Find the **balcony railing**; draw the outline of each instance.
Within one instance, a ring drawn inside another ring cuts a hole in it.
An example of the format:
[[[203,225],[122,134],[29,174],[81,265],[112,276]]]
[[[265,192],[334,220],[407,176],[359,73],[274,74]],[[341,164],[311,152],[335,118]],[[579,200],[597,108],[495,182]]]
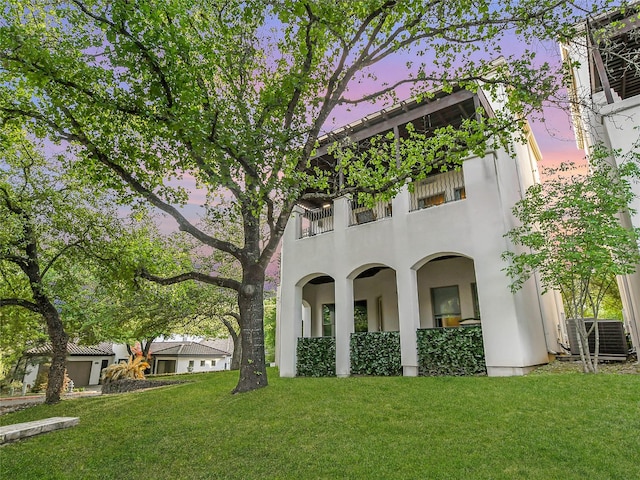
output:
[[[370,207],[353,200],[350,203],[349,226],[371,222],[392,216],[392,206],[390,202],[379,202]]]
[[[334,230],[333,207],[329,205],[322,208],[305,210],[302,216],[302,220],[300,238],[303,238],[313,236]]]
[[[439,205],[450,202],[461,200],[466,198],[466,194],[463,173],[461,170],[454,170],[428,177],[425,179],[414,182],[410,200],[410,211],[414,211]]]

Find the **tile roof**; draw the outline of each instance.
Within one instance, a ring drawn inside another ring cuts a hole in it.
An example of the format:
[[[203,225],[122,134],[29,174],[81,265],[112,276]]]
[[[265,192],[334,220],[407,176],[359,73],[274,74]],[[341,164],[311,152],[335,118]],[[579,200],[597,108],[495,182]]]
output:
[[[234,350],[234,345],[233,340],[230,336],[226,338],[218,338],[203,340],[200,343],[216,349],[228,353],[230,356]]]
[[[158,355],[165,356],[169,355],[174,356],[194,356],[198,357],[205,356],[215,356],[219,357],[228,355],[228,353],[197,342],[154,342],[151,346],[151,355],[160,356]]]
[[[68,355],[97,356],[109,356],[114,355],[111,342],[103,342],[97,345],[88,346],[84,345],[80,345],[68,341],[67,348]],[[27,355],[42,355],[51,354],[51,345],[47,343],[37,347],[35,347],[27,351]]]

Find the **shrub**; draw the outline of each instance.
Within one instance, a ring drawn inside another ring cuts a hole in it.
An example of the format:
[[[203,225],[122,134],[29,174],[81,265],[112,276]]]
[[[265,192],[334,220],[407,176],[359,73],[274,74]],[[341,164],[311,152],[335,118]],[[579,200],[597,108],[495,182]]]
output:
[[[130,356],[127,362],[121,361],[120,363],[109,366],[104,371],[102,377],[103,382],[108,382],[123,379],[145,379],[144,372],[150,366],[140,354],[135,357]]]
[[[449,375],[456,376],[486,374],[486,367],[481,327],[464,327],[462,328],[447,328],[421,329],[417,331],[418,352],[419,374],[427,376],[440,376]]]
[[[351,333],[350,344],[351,374],[358,375],[394,376],[402,374],[400,342],[400,337],[399,332],[367,332],[363,333]]]
[[[335,339],[331,337],[315,337],[313,338],[299,338],[297,345],[297,375],[308,377],[320,377],[335,376],[336,364],[335,360],[336,354],[335,343]]]

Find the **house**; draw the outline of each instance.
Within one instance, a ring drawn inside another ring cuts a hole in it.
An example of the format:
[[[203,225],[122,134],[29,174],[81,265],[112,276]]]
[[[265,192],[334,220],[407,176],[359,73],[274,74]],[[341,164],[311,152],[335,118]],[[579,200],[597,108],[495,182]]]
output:
[[[81,387],[99,384],[102,370],[114,362],[115,356],[112,343],[103,342],[97,345],[89,346],[79,345],[70,341],[67,346],[68,355],[67,358],[67,374],[74,383],[74,387]],[[43,365],[42,358],[51,355],[51,347],[49,343],[44,345],[31,349],[26,353],[30,358],[23,381],[24,385],[34,386],[39,372]]]
[[[583,35],[578,41],[560,46],[563,59],[570,66],[571,78],[569,92],[573,107],[572,120],[578,147],[589,151],[598,143],[608,148],[624,152],[639,151],[640,127],[640,69],[637,64],[640,51],[640,2],[632,2],[632,6],[623,12],[614,11],[586,20],[578,26]],[[623,312],[627,329],[630,333],[636,350],[640,350],[640,264],[634,274],[618,277],[618,285],[623,305]],[[640,183],[633,183],[632,187],[636,196],[631,206],[635,213],[624,212],[620,217],[623,225],[640,228]],[[619,159],[612,156],[608,161],[615,166]]]
[[[231,354],[204,344],[199,342],[187,341],[189,342],[153,342],[151,346],[151,355],[152,371],[156,374],[198,372],[204,372],[226,370],[230,369],[231,359]]]
[[[203,342],[184,341],[182,342],[153,342],[150,349],[151,355],[150,363],[152,372],[157,374],[220,371],[229,369],[231,362],[231,353],[207,345]],[[70,341],[67,346],[68,351],[67,362],[67,374],[77,388],[100,384],[102,370],[112,364],[128,360],[130,354],[125,344],[117,344],[106,342],[91,346],[79,345]],[[29,350],[26,355],[31,358],[27,363],[26,373],[23,380],[24,385],[34,386],[38,375],[42,368],[47,368],[43,359],[51,355],[51,348],[49,343]]]
[[[297,206],[285,230],[282,248],[277,330],[277,361],[282,377],[296,376],[298,338],[303,337],[335,337],[336,375],[350,375],[350,338],[354,332],[399,331],[403,376],[418,375],[417,333],[419,329],[455,327],[470,324],[481,324],[487,370],[489,376],[522,375],[536,366],[548,362],[548,352],[560,351],[562,303],[557,293],[540,295],[541,287],[535,278],[529,280],[518,293],[511,293],[500,254],[513,247],[503,235],[516,224],[510,210],[529,186],[539,181],[537,167],[540,153],[532,133],[526,130],[527,144],[512,141],[513,155],[502,149],[488,151],[482,156],[468,156],[459,170],[435,172],[426,179],[405,187],[389,202],[381,202],[370,208],[346,196],[327,202],[307,203]],[[458,126],[463,119],[476,114],[479,106],[487,117],[502,107],[500,100],[487,98],[481,89],[475,92],[459,89],[449,94],[440,91],[432,100],[407,101],[351,124],[322,138],[314,163],[333,165],[327,146],[344,138],[365,145],[372,136],[391,132],[396,139],[406,134],[408,122],[421,131],[447,125]]]

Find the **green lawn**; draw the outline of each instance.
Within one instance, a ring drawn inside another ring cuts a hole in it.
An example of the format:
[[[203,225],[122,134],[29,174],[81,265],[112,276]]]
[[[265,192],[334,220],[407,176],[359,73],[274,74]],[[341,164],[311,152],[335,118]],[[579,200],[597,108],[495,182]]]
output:
[[[36,437],[0,448],[0,478],[7,479],[220,479],[315,479],[319,478],[382,479],[640,479],[640,375],[592,375],[572,374],[538,375],[515,378],[373,378],[279,379],[272,369],[269,388],[235,397],[230,395],[238,374],[229,372],[184,377],[193,382],[136,393],[69,400],[52,407],[43,405],[0,417],[0,425],[56,416],[80,416],[80,426]]]

